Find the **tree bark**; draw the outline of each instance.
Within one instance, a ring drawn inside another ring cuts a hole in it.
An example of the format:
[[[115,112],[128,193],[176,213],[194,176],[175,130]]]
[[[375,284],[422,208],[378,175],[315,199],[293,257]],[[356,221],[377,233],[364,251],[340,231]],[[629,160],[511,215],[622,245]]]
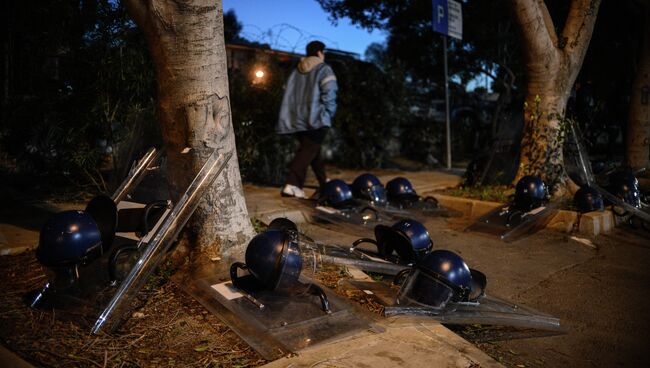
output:
[[[627,162],[633,169],[646,168],[650,169],[650,61],[650,6],[645,5],[644,30],[638,63],[635,77],[632,88],[627,131],[626,148],[626,154]]]
[[[525,122],[520,155],[520,162],[515,182],[525,175],[539,175],[549,186],[554,195],[563,195],[566,191],[567,176],[564,170],[562,147],[561,123],[564,119],[567,101],[584,59],[593,30],[601,0],[573,0],[560,38],[556,33],[551,17],[543,0],[513,0],[515,17],[520,27],[523,39],[528,81],[525,114]]]
[[[254,234],[245,203],[236,153],[235,141],[231,117],[224,36],[222,2],[211,0],[125,0],[127,9],[145,35],[155,65],[158,95],[158,115],[162,128],[172,185],[179,188],[186,186],[213,148],[234,154],[229,163],[202,200],[189,225],[191,246],[211,256],[219,255],[236,246],[243,246]],[[180,152],[187,147],[191,148],[192,165],[184,165]]]

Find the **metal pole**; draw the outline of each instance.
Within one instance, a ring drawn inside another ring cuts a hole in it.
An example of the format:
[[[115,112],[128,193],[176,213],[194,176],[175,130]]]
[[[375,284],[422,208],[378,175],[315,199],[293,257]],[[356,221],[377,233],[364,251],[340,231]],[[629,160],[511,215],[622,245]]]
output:
[[[444,75],[445,93],[446,115],[446,155],[447,169],[451,169],[452,165],[451,156],[451,144],[450,121],[450,115],[449,92],[448,74],[447,51],[447,36],[443,34],[444,60]]]

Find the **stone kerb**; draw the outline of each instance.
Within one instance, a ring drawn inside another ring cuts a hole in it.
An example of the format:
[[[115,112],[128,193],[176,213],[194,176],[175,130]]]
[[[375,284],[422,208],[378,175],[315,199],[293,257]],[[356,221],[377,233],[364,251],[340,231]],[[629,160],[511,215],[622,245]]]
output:
[[[602,233],[609,233],[616,225],[612,211],[608,210],[600,212],[592,212],[581,214],[575,211],[563,210],[559,210],[556,214],[549,222],[546,227],[555,230],[569,233],[575,231],[581,234],[592,237],[596,236]],[[439,194],[435,194],[436,199],[440,202],[441,205],[452,209],[460,211],[471,220],[475,220],[479,217],[496,208],[502,205],[502,203],[465,198]]]

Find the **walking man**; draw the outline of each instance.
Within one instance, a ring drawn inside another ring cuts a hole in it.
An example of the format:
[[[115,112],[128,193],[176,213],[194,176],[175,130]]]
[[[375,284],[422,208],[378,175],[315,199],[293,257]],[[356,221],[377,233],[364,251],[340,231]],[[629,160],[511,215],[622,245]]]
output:
[[[308,165],[310,164],[321,187],[327,180],[324,163],[321,156],[321,145],[326,136],[336,109],[337,80],[331,67],[324,63],[325,53],[325,44],[319,41],[311,41],[306,48],[307,56],[301,60],[288,79],[280,110],[279,119],[276,129],[277,134],[293,134],[299,142],[299,147],[289,167],[289,171],[285,180],[285,184],[281,191],[282,196],[291,196],[301,198],[306,198],[303,189]]]

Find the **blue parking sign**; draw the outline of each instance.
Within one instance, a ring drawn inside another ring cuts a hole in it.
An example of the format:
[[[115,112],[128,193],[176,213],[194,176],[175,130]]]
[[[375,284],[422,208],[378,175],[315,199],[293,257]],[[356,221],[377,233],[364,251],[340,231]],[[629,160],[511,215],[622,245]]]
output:
[[[441,33],[458,39],[462,39],[462,7],[460,2],[453,0],[432,0],[432,6],[433,14],[432,25],[435,32]]]
[[[434,31],[440,33],[447,35],[448,33],[448,9],[447,0],[433,0],[433,23],[432,21]]]

